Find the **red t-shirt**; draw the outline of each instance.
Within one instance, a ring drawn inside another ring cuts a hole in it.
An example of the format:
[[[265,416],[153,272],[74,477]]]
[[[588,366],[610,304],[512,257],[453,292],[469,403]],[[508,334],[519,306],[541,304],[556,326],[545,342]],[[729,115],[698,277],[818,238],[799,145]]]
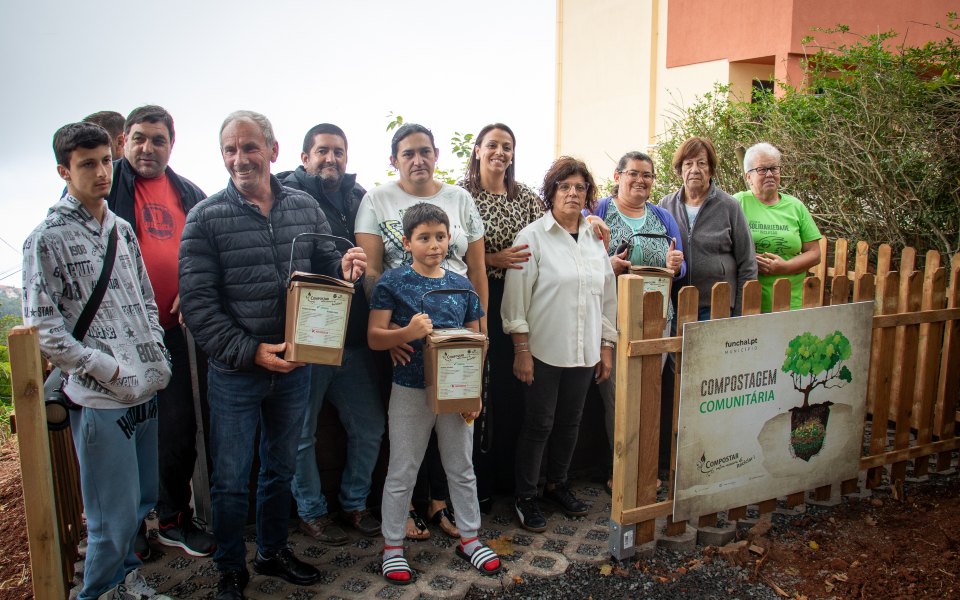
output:
[[[170,311],[178,294],[178,255],[181,236],[185,222],[185,215],[177,190],[164,172],[161,176],[151,179],[135,178],[135,212],[138,237],[147,271],[155,293],[161,327],[165,329],[178,325],[177,315],[171,315]]]

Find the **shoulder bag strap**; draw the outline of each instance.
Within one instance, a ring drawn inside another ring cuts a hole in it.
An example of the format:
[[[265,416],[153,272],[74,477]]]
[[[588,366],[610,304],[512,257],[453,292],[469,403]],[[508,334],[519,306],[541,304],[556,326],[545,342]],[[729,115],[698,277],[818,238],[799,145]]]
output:
[[[103,299],[113,268],[115,260],[118,234],[117,235],[116,223],[111,230],[101,273],[96,285],[77,322],[73,331],[74,338],[81,342],[85,335]]]

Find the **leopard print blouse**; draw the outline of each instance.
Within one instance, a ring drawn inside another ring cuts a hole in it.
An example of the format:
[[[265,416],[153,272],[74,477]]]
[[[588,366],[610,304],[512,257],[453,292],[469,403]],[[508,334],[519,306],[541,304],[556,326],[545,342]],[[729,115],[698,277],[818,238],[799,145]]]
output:
[[[484,226],[485,253],[495,253],[512,246],[517,234],[527,225],[542,216],[546,209],[539,195],[531,187],[517,181],[518,193],[516,200],[507,201],[506,194],[494,194],[484,190],[474,196],[475,203],[483,220]],[[499,279],[505,278],[505,270],[487,267],[487,276]],[[462,181],[461,187],[466,187]]]

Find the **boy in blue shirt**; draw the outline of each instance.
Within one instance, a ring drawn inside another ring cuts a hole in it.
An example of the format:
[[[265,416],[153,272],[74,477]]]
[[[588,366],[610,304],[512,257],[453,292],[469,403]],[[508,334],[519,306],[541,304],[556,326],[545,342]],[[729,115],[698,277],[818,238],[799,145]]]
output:
[[[500,572],[500,561],[496,554],[478,540],[480,516],[472,459],[473,421],[479,413],[433,414],[426,398],[422,341],[435,328],[465,327],[479,332],[479,320],[483,313],[477,297],[472,294],[435,295],[427,300],[431,314],[420,312],[423,294],[436,289],[472,289],[469,280],[442,267],[449,245],[449,219],[444,210],[432,204],[420,203],[408,208],[403,217],[403,248],[412,255],[412,263],[386,272],[379,280],[371,298],[368,337],[369,346],[375,350],[386,350],[403,343],[410,344],[415,350],[406,364],[395,366],[388,416],[390,459],[382,498],[382,531],[385,539],[382,574],[392,584],[405,585],[411,583],[413,572],[403,554],[404,527],[413,488],[432,430],[436,429],[440,449],[461,537],[456,553],[487,576]]]

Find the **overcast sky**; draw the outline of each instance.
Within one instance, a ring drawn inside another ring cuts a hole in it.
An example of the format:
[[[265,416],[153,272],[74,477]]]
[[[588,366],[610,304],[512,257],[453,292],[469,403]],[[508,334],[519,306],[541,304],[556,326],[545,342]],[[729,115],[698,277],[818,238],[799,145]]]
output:
[[[518,135],[518,179],[536,185],[552,158],[555,96],[555,0],[492,0],[348,1],[236,0],[228,2],[170,0],[156,3],[50,0],[20,2],[0,1],[0,82],[0,115],[0,285],[20,286],[21,243],[58,198],[64,184],[57,175],[50,141],[56,128],[100,110],[115,110],[125,115],[137,105],[162,104],[174,117],[177,134],[170,165],[210,194],[224,188],[228,177],[218,153],[218,129],[224,117],[234,109],[254,109],[271,119],[281,148],[274,172],[296,168],[305,131],[324,120],[342,126],[349,139],[349,168],[366,187],[387,179],[390,134],[385,131],[390,111],[433,128],[441,152],[440,167],[455,166],[447,143],[453,132],[475,133],[488,122],[503,121]]]

